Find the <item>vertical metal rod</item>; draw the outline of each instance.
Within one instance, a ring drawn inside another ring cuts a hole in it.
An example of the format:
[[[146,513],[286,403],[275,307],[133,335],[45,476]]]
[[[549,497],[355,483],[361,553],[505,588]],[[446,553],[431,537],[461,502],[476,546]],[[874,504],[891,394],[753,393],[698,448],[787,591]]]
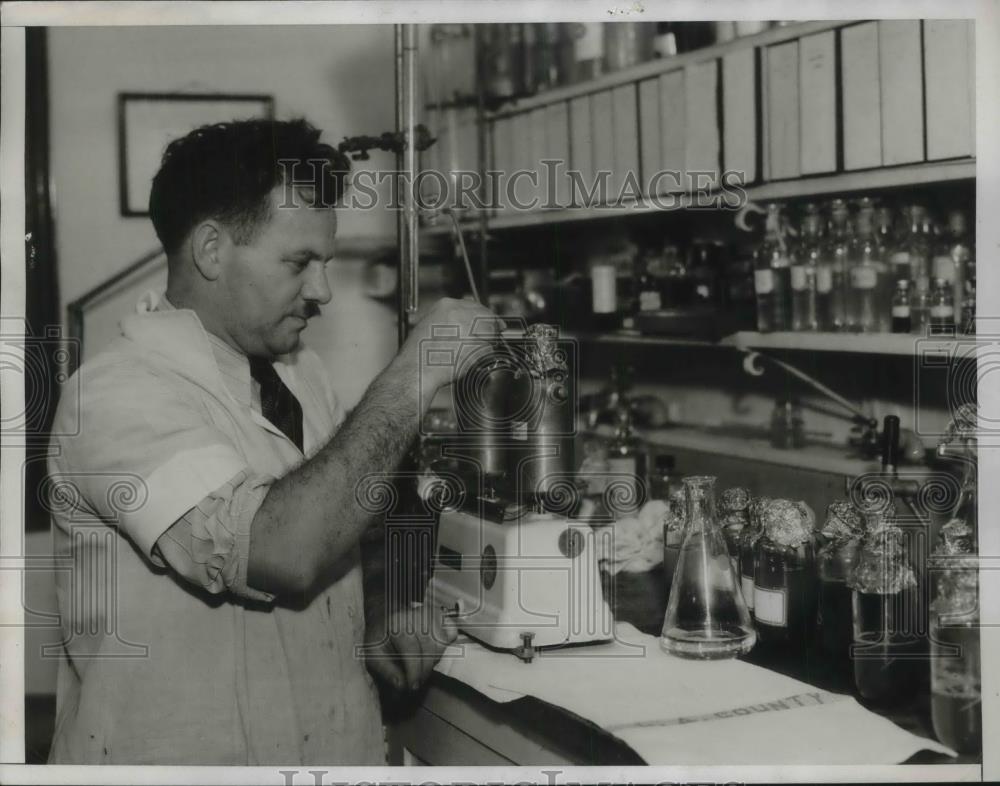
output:
[[[406,307],[409,302],[410,266],[408,245],[406,243],[406,226],[404,213],[401,209],[396,215],[397,244],[399,249],[398,266],[397,308],[398,330],[398,341],[401,346],[407,338],[409,325]],[[396,24],[394,28],[395,82],[395,124],[397,132],[403,132],[405,123],[405,109],[403,92],[405,81],[404,76],[403,25]],[[401,150],[395,154],[396,188],[402,188],[402,180],[400,174],[404,168],[404,155]]]
[[[486,172],[490,169],[489,152],[489,137],[486,116],[485,89],[486,65],[486,51],[485,26],[477,23],[473,28],[476,75],[476,118],[478,165],[480,180],[480,203],[486,205],[492,189],[486,178]],[[479,210],[478,230],[479,234],[477,267],[478,271],[479,290],[483,305],[489,305],[488,247],[488,211],[485,207]]]
[[[417,208],[414,186],[417,164],[416,137],[416,60],[417,46],[415,25],[395,25],[396,128],[405,141],[404,148],[396,156],[396,177],[402,209],[397,216],[397,240],[399,247],[399,265],[398,338],[401,345],[409,331],[409,318],[418,308],[419,241]]]
[[[419,278],[419,240],[415,182],[417,169],[416,132],[416,59],[417,45],[415,24],[403,25],[404,49],[404,61],[403,66],[405,82],[406,110],[405,127],[406,151],[405,170],[407,174],[407,198],[405,203],[406,211],[407,240],[409,251],[409,272],[410,278],[409,297],[406,308],[408,314],[414,313],[418,310]]]

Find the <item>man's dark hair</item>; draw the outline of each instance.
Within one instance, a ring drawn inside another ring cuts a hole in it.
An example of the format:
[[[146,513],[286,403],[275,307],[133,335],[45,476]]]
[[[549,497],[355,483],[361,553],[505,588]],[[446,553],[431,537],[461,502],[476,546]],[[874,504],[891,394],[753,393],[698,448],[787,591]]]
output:
[[[331,207],[339,203],[344,191],[349,159],[334,148],[318,141],[321,133],[304,119],[287,121],[252,119],[203,126],[170,143],[165,150],[159,170],[153,179],[149,205],[150,216],[159,240],[168,254],[177,253],[187,235],[201,221],[211,218],[221,221],[231,230],[237,243],[249,243],[270,217],[270,193],[277,186],[285,184],[286,171],[297,187],[313,187],[312,206]]]

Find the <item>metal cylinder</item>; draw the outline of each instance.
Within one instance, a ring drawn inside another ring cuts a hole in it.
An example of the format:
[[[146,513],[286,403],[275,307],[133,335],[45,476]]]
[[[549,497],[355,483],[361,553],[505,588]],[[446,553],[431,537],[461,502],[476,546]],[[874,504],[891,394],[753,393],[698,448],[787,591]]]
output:
[[[450,451],[476,463],[483,476],[485,485],[500,490],[503,496],[517,502],[536,503],[554,497],[568,501],[574,464],[574,442],[576,395],[575,380],[569,353],[558,344],[556,327],[547,325],[534,325],[527,328],[524,338],[477,349],[466,358],[463,371],[454,391],[456,412],[461,444]]]

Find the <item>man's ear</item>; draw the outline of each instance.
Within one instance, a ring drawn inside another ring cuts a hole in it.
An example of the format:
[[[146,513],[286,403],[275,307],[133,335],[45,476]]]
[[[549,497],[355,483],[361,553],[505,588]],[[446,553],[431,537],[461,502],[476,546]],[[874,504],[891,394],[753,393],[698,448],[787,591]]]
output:
[[[210,219],[197,224],[190,237],[192,258],[197,269],[205,279],[213,281],[217,279],[221,270],[219,255],[222,238],[222,229],[217,221]]]

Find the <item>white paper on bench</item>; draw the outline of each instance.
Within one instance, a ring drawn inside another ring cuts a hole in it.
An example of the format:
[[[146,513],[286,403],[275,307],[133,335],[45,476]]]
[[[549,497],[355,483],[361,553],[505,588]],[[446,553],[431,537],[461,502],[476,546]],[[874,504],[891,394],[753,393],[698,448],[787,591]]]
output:
[[[932,740],[914,735],[862,707],[852,696],[822,691],[808,684],[738,660],[693,661],[672,657],[661,650],[657,638],[643,634],[627,623],[617,623],[615,642],[539,651],[533,663],[525,663],[509,653],[493,651],[463,636],[443,656],[436,670],[465,683],[496,702],[506,702],[531,695],[583,717],[627,743],[649,764],[684,765],[807,764],[893,764],[902,762],[923,748],[955,756],[954,752]]]

